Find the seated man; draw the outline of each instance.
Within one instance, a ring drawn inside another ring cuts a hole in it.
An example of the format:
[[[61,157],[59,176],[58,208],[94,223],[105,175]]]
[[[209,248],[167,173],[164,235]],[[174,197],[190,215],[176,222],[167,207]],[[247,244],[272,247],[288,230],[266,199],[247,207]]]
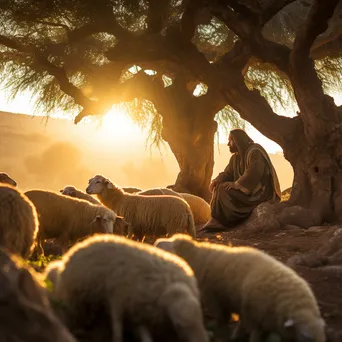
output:
[[[228,143],[228,147],[233,154],[227,166],[211,183],[209,188],[212,193],[211,206],[211,219],[202,227],[201,231],[220,230],[224,230],[228,227],[235,226],[243,220],[249,217],[255,207],[261,203],[272,199],[279,201],[281,197],[279,182],[276,172],[267,153],[261,145],[255,143],[242,129],[235,129],[230,132]]]

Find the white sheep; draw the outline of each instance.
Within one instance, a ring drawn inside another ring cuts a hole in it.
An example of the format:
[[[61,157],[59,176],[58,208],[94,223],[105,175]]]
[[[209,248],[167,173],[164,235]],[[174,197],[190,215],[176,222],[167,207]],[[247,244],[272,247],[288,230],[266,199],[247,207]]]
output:
[[[49,239],[56,238],[61,244],[62,253],[66,253],[70,240],[73,244],[79,239],[91,234],[100,233],[99,231],[92,231],[93,227],[99,227],[94,221],[98,215],[107,219],[107,225],[101,233],[122,233],[117,231],[116,223],[120,223],[121,230],[121,218],[118,219],[117,215],[111,210],[101,205],[92,204],[87,201],[62,195],[58,193],[41,190],[30,190],[25,193],[28,198],[32,201],[36,208],[39,216],[39,231],[37,236],[38,242],[38,254],[44,254],[42,245],[45,239]]]
[[[36,208],[29,199],[29,198],[16,188],[8,184],[0,184],[0,245],[6,248],[13,253],[18,254],[24,258],[29,257],[33,250],[39,226]]]
[[[82,199],[94,204],[101,204],[100,202],[96,200],[93,196],[89,195],[78,189],[73,186],[67,186],[60,190],[60,192],[61,194],[72,197]]]
[[[59,277],[55,289],[54,296],[67,305],[72,322],[89,323],[89,309],[93,317],[97,316],[97,321],[104,321],[107,317],[98,319],[98,315],[110,316],[112,335],[112,341],[123,342],[123,324],[130,324],[134,327],[144,327],[149,330],[155,341],[161,341],[165,340],[160,335],[172,333],[179,336],[185,342],[207,342],[208,338],[203,323],[197,282],[190,267],[180,258],[149,245],[129,240],[123,237],[112,235],[96,235],[88,238],[72,247],[62,258],[64,265],[60,268]]]
[[[164,196],[146,196],[126,193],[119,187],[101,175],[97,175],[89,180],[89,184],[86,190],[87,194],[96,194],[101,203],[114,211],[119,215],[123,216],[133,229],[133,234],[142,236],[147,235],[159,236],[166,235],[170,236],[176,233],[187,233],[193,237],[196,236],[195,226],[192,212],[188,204],[183,199],[172,196],[162,195]],[[129,236],[133,235],[130,232]]]
[[[146,190],[138,192],[135,194],[144,195],[168,195],[177,197],[182,198],[182,196],[178,193],[170,189],[166,188],[151,188]]]
[[[180,193],[180,194],[184,200],[188,203],[192,211],[194,218],[195,223],[196,225],[201,224],[203,224],[209,221],[211,216],[211,210],[210,206],[203,198],[187,193]]]
[[[34,342],[44,341],[45,342],[76,342],[70,333],[55,315],[48,301],[46,288],[43,285],[41,277],[30,267],[18,257],[7,252],[0,247],[0,300],[1,298],[0,313],[1,320],[0,329],[0,340],[3,342],[17,341]]]
[[[13,179],[6,173],[4,172],[0,172],[0,183],[8,184],[14,187],[18,186],[17,185],[17,182]]]
[[[134,187],[122,187],[123,190],[128,193],[136,193],[142,191],[142,189]]]
[[[186,235],[178,234],[169,239],[158,239],[154,245],[162,249],[173,253],[181,257],[188,263],[195,273],[205,306],[217,319],[221,329],[231,313],[239,314],[241,321],[241,327],[251,333],[250,341],[256,342],[261,341],[261,334],[275,332],[291,341],[325,342],[324,321],[321,316],[315,297],[306,281],[299,276],[291,269],[267,254],[257,249],[249,247],[230,247],[209,243],[192,241]]]

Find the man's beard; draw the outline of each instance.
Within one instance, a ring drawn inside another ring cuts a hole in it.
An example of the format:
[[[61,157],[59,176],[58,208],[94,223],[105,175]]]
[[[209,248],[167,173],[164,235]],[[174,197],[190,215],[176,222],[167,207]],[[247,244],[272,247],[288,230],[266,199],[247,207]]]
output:
[[[238,150],[236,146],[229,146],[229,150],[231,153],[235,153],[239,151]]]

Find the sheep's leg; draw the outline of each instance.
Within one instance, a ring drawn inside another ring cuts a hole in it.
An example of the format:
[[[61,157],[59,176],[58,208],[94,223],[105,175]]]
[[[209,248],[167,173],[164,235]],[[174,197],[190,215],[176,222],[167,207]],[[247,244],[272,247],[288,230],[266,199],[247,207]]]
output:
[[[112,338],[113,342],[123,342],[123,328],[121,316],[112,306],[111,312],[112,332]]]
[[[62,255],[64,255],[68,250],[69,244],[69,240],[67,239],[61,239],[60,242]]]
[[[140,325],[140,326],[137,327],[137,331],[141,342],[153,342],[153,340],[149,331],[145,326]]]
[[[185,284],[174,284],[165,292],[161,301],[161,302],[178,334],[185,342],[208,342],[209,340],[203,321],[201,306],[198,300],[191,291]]]
[[[43,235],[39,232],[38,231],[37,237],[36,250],[38,255],[40,256],[44,256],[44,254],[43,243],[45,239]]]

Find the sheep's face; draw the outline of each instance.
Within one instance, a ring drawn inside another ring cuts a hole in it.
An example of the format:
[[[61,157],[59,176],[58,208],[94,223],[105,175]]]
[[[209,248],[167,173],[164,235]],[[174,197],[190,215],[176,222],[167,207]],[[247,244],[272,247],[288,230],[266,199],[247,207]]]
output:
[[[64,195],[74,197],[76,197],[76,188],[72,186],[67,186],[63,189],[59,191]]]
[[[0,183],[3,183],[11,185],[15,187],[17,186],[17,184],[12,178],[8,176],[8,174],[1,172],[0,175]]]
[[[315,317],[312,313],[307,310],[303,310],[296,313],[296,318],[292,319],[288,319],[284,324],[284,328],[285,332],[284,337],[285,337],[297,342],[325,342],[325,323],[323,319]]]
[[[153,245],[156,247],[168,252],[176,254],[175,253],[174,246],[174,242],[169,239],[165,238],[160,238],[155,241]]]
[[[97,175],[95,176],[89,180],[88,186],[86,189],[86,193],[89,194],[101,194],[107,187],[107,189],[111,189],[113,188],[113,184],[107,179],[104,177],[100,175]]]
[[[94,220],[91,224],[92,228],[92,233],[94,234],[96,233],[113,234],[114,230],[114,223],[117,217],[109,215],[105,214],[106,215],[97,215]]]

